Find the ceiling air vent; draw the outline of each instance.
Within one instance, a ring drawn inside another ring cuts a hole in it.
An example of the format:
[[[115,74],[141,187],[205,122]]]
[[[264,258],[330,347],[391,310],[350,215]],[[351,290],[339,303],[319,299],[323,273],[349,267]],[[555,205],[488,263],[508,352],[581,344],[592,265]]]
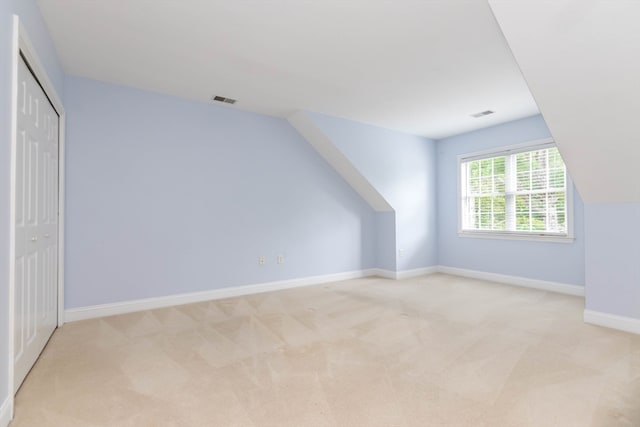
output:
[[[212,101],[222,102],[225,103],[232,104],[236,103],[236,100],[234,99],[229,98],[215,95],[215,96],[212,97]]]
[[[471,117],[478,118],[489,115],[494,113],[494,111],[490,110],[486,110],[478,113],[472,114],[471,113]]]

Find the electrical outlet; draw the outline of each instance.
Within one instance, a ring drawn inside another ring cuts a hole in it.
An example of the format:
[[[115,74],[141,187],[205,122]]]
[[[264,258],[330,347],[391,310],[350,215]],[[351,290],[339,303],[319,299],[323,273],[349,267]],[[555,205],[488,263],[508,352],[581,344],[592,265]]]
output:
[[[284,264],[285,261],[285,257],[282,255],[278,255],[277,258],[277,263],[280,264]]]
[[[404,257],[404,249],[399,249],[398,252],[400,258]]]
[[[266,257],[264,256],[259,256],[259,260],[258,261],[259,265],[265,265],[266,263]]]

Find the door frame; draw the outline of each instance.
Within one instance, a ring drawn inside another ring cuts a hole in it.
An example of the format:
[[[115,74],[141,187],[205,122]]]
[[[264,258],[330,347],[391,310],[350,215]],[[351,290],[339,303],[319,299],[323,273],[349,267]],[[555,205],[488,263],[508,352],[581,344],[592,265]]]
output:
[[[64,325],[64,250],[65,166],[65,112],[61,99],[55,89],[28,35],[25,27],[21,24],[19,16],[13,15],[12,63],[12,105],[11,130],[10,203],[9,216],[10,220],[9,249],[9,341],[8,346],[9,352],[8,387],[10,398],[10,417],[13,418],[14,384],[15,286],[15,228],[16,208],[15,204],[16,194],[16,177],[17,165],[16,160],[18,105],[18,67],[22,54],[55,110],[59,114],[58,168],[58,263],[57,288],[58,292],[57,317],[57,327]]]

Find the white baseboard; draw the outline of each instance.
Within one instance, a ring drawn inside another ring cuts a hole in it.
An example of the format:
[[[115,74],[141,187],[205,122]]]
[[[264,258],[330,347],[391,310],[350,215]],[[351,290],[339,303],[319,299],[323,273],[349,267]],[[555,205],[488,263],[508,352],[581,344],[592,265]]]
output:
[[[433,266],[429,267],[407,270],[399,271],[396,274],[396,279],[399,280],[411,278],[426,275],[433,274],[439,271],[437,266]]]
[[[378,268],[271,282],[218,289],[200,292],[189,293],[121,302],[76,308],[65,310],[65,322],[71,322],[147,310],[192,303],[240,296],[301,287],[319,284],[372,276],[377,276],[394,280],[400,280],[439,272],[443,273],[513,285],[539,289],[580,296],[584,296],[584,288],[580,286],[564,284],[464,269],[442,266],[432,266],[423,268],[400,271],[392,271]]]
[[[395,280],[397,279],[397,272],[390,270],[376,268],[373,275],[388,279]]]
[[[399,271],[395,271],[383,269],[374,269],[375,275],[384,278],[395,280],[399,280],[411,278],[426,275],[432,274],[438,272],[438,268],[439,267],[435,266],[428,267],[408,270]]]
[[[207,291],[182,294],[113,303],[69,309],[65,310],[65,322],[69,322],[109,316],[165,307],[226,298],[307,286],[325,283],[334,282],[378,275],[378,269],[370,269],[348,272],[316,276],[233,287],[224,288]]]
[[[7,427],[12,419],[12,413],[13,399],[8,395],[0,407],[0,427]]]
[[[585,309],[583,316],[584,322],[596,325],[628,332],[636,334],[640,334],[640,319],[616,315]]]
[[[517,276],[512,276],[466,269],[444,266],[439,266],[437,269],[438,272],[481,280],[491,281],[505,284],[531,288],[584,297],[584,287],[582,286],[525,278]]]

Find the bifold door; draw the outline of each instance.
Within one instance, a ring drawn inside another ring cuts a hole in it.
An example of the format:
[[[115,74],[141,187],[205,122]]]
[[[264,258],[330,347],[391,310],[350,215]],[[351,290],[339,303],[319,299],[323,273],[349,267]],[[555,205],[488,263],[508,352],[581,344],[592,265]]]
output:
[[[18,73],[18,83],[15,197],[15,236],[14,333],[14,390],[18,389],[29,371],[36,361],[54,330],[57,322],[58,193],[58,141],[59,117],[29,68],[21,57]]]

